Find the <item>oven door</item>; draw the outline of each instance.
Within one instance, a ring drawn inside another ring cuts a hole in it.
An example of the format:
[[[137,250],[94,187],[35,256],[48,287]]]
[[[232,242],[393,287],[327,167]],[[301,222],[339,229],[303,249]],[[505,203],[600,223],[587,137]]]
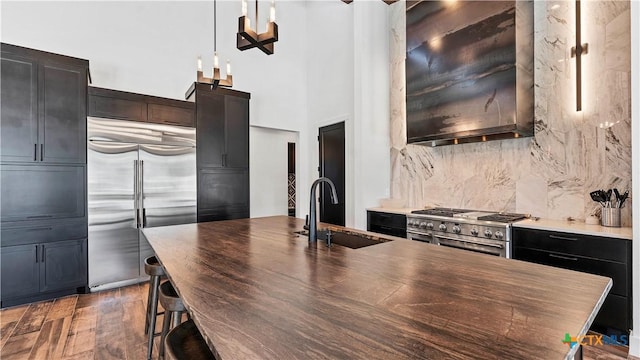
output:
[[[503,241],[497,241],[474,238],[452,238],[434,234],[433,237],[436,244],[443,246],[467,250],[496,256],[510,258],[509,242]]]
[[[429,243],[435,243],[434,239],[433,239],[432,235],[428,234],[421,234],[409,232],[407,232],[407,239]]]

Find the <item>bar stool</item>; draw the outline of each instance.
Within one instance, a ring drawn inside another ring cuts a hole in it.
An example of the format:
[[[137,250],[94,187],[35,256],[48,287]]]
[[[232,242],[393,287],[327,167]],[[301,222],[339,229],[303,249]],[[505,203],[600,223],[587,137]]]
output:
[[[145,326],[145,335],[149,334],[148,342],[147,359],[151,359],[153,347],[153,337],[160,335],[154,333],[156,324],[157,315],[165,314],[157,311],[158,305],[158,290],[161,277],[165,275],[164,270],[155,256],[151,256],[145,259],[145,273],[150,276],[147,304]]]
[[[214,359],[214,356],[196,326],[193,320],[189,320],[174,328],[167,334],[165,342],[167,358],[173,360],[197,360]]]
[[[164,358],[164,351],[165,339],[170,329],[178,326],[181,322],[182,313],[187,311],[183,303],[170,281],[164,281],[159,288],[159,299],[160,303],[165,310],[161,335],[161,339],[159,351],[159,355],[161,359]]]

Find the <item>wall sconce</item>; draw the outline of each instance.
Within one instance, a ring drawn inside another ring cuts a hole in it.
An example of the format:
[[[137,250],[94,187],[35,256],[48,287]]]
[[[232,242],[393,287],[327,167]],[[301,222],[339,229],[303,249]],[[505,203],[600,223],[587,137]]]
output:
[[[580,0],[575,0],[576,32],[576,45],[571,48],[571,57],[576,57],[576,111],[581,111],[582,109],[581,82],[582,84],[581,73],[581,56],[588,53],[588,43],[581,43],[581,11]]]
[[[272,0],[271,4],[269,17],[266,26],[266,32],[262,33],[257,33],[257,30],[251,29],[249,17],[247,15],[247,0],[242,0],[242,15],[239,19],[239,23],[237,37],[237,48],[242,51],[256,47],[268,55],[274,54],[274,42],[278,41],[278,26],[275,22],[275,0]],[[259,19],[258,14],[258,0],[256,0],[255,15],[256,28],[257,28]]]

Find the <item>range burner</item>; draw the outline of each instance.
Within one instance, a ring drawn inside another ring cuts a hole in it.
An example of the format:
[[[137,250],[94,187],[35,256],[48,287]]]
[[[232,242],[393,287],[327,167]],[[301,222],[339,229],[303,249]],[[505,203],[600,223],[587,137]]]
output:
[[[411,212],[412,214],[425,215],[430,215],[447,217],[451,217],[455,214],[471,212],[472,210],[461,209],[447,208],[430,208],[432,209],[419,210],[415,210]]]
[[[527,218],[527,215],[522,214],[500,213],[496,213],[494,214],[488,215],[486,216],[478,217],[478,220],[491,221],[505,223],[509,223],[522,219]]]

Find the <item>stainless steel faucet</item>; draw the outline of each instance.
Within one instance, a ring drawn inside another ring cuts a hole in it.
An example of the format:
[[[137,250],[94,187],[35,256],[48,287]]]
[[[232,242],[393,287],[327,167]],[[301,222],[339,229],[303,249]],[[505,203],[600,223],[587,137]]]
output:
[[[330,196],[332,204],[338,204],[338,198],[335,186],[330,179],[325,177],[321,177],[314,181],[311,187],[310,200],[309,224],[308,241],[311,242],[315,242],[317,239],[317,229],[316,206],[316,191],[317,185],[323,182],[328,183],[331,189]]]

